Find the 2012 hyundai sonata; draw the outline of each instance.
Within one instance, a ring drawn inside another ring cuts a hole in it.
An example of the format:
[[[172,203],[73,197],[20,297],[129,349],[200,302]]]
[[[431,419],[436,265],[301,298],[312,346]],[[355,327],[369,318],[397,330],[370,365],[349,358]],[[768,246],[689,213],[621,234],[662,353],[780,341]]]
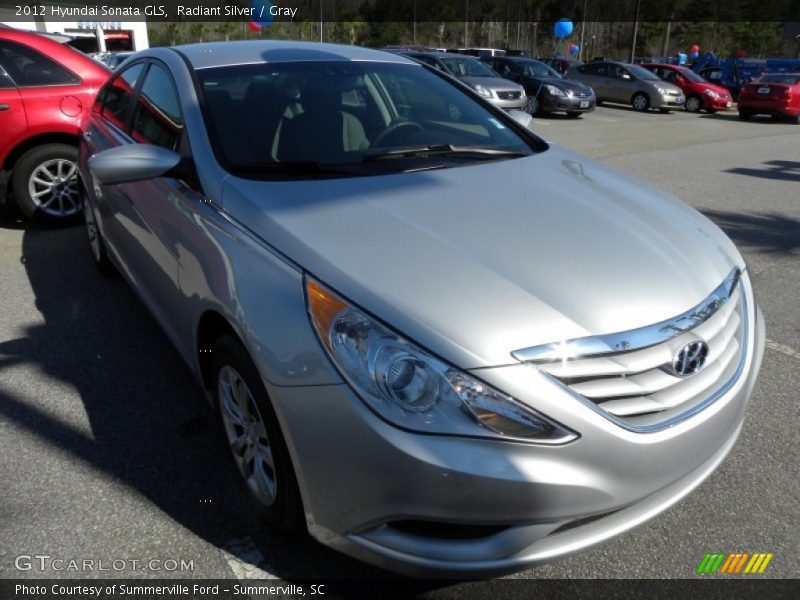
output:
[[[309,532],[324,544],[388,569],[418,575],[483,576],[516,570],[574,552],[620,534],[658,514],[693,490],[720,464],[737,439],[763,354],[763,322],[744,261],[732,243],[715,225],[685,204],[645,184],[536,137],[521,122],[435,70],[400,56],[353,47],[260,41],[157,48],[137,54],[103,88],[83,129],[79,166],[92,258],[101,273],[120,272],[159,321],[212,401],[247,493],[269,523],[284,530]]]

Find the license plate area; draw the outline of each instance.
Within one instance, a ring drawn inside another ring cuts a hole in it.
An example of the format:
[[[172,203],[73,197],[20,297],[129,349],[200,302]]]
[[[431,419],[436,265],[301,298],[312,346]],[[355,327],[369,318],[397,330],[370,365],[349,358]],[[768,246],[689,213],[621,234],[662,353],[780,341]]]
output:
[[[589,101],[583,100],[585,101],[580,101],[579,106],[581,108],[588,108],[589,104]]]
[[[761,87],[758,89],[758,93],[761,94],[769,94],[770,92],[770,88],[768,87]]]

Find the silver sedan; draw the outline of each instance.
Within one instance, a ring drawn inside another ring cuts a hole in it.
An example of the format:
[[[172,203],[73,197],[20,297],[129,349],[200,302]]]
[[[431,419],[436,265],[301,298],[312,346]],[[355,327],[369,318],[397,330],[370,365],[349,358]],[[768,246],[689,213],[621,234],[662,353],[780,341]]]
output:
[[[127,61],[101,92],[84,128],[78,164],[92,258],[101,274],[120,273],[160,322],[218,414],[242,488],[266,522],[285,531],[308,532],[324,544],[388,569],[416,575],[478,576],[514,571],[598,544],[652,518],[686,495],[719,466],[736,441],[762,359],[765,329],[744,261],[732,242],[704,216],[660,191],[534,136],[510,114],[482,101],[466,88],[404,57],[349,46],[257,41],[150,49]]]

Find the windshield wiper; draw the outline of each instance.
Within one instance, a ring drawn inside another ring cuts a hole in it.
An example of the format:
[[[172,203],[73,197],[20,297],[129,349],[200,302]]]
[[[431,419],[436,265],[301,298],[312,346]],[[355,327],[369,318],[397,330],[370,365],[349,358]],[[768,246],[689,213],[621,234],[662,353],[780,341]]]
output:
[[[523,152],[480,146],[458,146],[450,144],[434,144],[422,146],[397,148],[385,151],[364,154],[362,162],[368,162],[399,158],[409,158],[434,156],[438,157],[459,156],[469,157],[478,160],[492,160],[500,158],[512,158],[528,156],[528,154]]]

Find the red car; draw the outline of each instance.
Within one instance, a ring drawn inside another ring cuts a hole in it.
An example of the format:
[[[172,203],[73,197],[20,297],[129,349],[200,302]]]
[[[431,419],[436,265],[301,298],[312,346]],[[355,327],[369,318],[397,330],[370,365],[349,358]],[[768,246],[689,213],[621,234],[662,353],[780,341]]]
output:
[[[775,119],[786,118],[800,125],[800,73],[769,73],[763,75],[755,81],[747,84],[740,91],[738,102],[739,117],[744,120],[748,120],[753,114],[771,114]]]
[[[711,113],[728,110],[731,108],[733,100],[729,91],[724,87],[710,83],[704,78],[685,67],[676,65],[650,63],[640,65],[653,72],[660,78],[677,86],[683,91],[686,98],[685,109],[690,112],[698,112],[703,109]]]
[[[91,107],[99,89],[111,74],[105,66],[74,49],[42,35],[0,26],[0,205],[9,201],[9,190],[23,213],[28,217],[53,224],[73,221],[81,217],[76,161],[81,119]]]

